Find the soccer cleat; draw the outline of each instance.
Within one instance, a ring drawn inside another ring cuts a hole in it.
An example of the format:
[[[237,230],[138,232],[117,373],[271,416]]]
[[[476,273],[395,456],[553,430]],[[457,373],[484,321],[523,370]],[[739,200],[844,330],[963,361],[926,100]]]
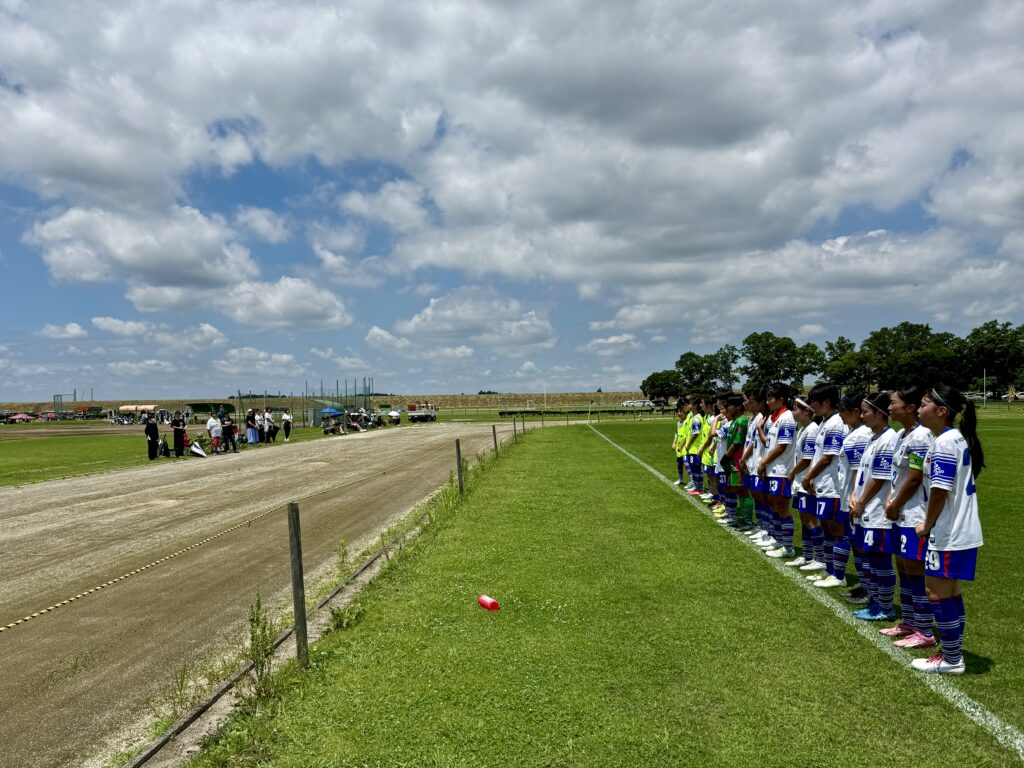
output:
[[[786,566],[791,567],[801,567],[805,565],[809,562],[802,555],[789,562],[785,563]]]
[[[758,539],[764,537],[768,532],[760,528],[756,528],[748,534],[748,537],[752,539]]]
[[[916,670],[929,673],[960,675],[965,672],[965,664],[962,657],[958,663],[950,663],[945,661],[940,653],[925,659],[915,659],[911,662],[911,666]]]
[[[883,610],[876,606],[870,606],[853,612],[853,617],[867,621],[888,621],[894,619],[896,615],[895,609]]]
[[[914,633],[902,639],[899,639],[894,642],[895,647],[911,649],[928,648],[936,646],[937,642],[934,636],[927,636],[915,630]]]
[[[766,556],[776,559],[780,558],[791,557],[793,556],[794,552],[791,548],[780,547],[765,551]],[[785,565],[789,565],[792,563],[788,563]]]
[[[850,603],[856,605],[865,605],[869,604],[870,600],[869,594],[865,594],[851,597],[844,598]]]
[[[825,564],[812,559],[805,564],[800,566],[800,570],[805,571],[818,571],[825,570],[826,566]]]
[[[815,582],[815,586],[823,588],[844,587],[846,583],[845,579],[841,580],[830,574],[827,577]]]
[[[690,482],[686,484],[685,489],[686,491],[690,491],[695,490],[695,485],[691,482]]]
[[[681,480],[674,481],[673,485],[679,486],[683,484],[683,482],[682,480]]]
[[[769,535],[769,536],[758,541],[755,545],[763,549],[772,549],[778,546],[778,542],[774,538]]]
[[[813,582],[824,579],[826,575],[819,573],[813,573],[806,576],[805,577],[806,580]]]
[[[879,630],[879,634],[887,637],[898,638],[906,637],[915,633],[916,630],[912,627],[902,622],[893,627]]]
[[[868,594],[866,590],[859,584],[846,592],[841,593],[842,597],[849,599],[850,598],[858,598]]]
[[[695,488],[688,491],[688,495],[693,496],[700,496],[701,492],[697,490]]]

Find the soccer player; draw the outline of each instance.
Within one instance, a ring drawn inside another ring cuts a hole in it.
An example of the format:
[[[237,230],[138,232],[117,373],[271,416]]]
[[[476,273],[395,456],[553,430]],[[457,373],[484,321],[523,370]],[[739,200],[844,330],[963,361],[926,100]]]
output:
[[[765,451],[757,466],[757,475],[766,479],[768,502],[773,521],[781,534],[776,547],[765,550],[766,555],[773,558],[793,557],[794,524],[790,507],[791,485],[788,475],[789,469],[793,466],[796,449],[795,441],[797,422],[788,407],[790,388],[785,383],[775,382],[766,389],[766,404],[770,414],[765,421],[767,440]]]
[[[893,393],[889,408],[890,417],[903,425],[894,457],[892,490],[886,504],[886,517],[898,526],[899,550],[896,560],[900,586],[900,600],[903,619],[897,627],[880,630],[882,634],[894,638],[896,646],[907,648],[924,648],[936,646],[936,641],[932,633],[933,615],[925,587],[925,569],[924,562],[927,542],[917,536],[916,527],[926,521],[927,497],[925,493],[923,470],[925,458],[934,440],[932,432],[918,422],[918,412],[924,392],[921,387],[911,386]]]
[[[677,425],[672,444],[672,448],[675,454],[677,467],[678,479],[674,484],[679,486],[686,484],[686,477],[684,473],[686,466],[686,443],[689,437],[688,428],[689,409],[685,398],[680,397],[677,402]]]
[[[808,393],[808,401],[822,422],[815,439],[815,448],[811,466],[803,480],[804,489],[812,500],[814,514],[822,525],[811,529],[815,558],[811,563],[801,566],[801,570],[809,572],[809,580],[816,580],[821,577],[817,572],[832,569],[833,549],[838,534],[842,535],[844,527],[836,518],[841,516],[841,506],[839,500],[841,455],[843,442],[848,431],[838,411],[839,401],[838,389],[835,385],[819,383]]]
[[[926,456],[923,470],[928,501],[926,520],[915,528],[918,536],[928,539],[925,559],[926,587],[933,610],[941,644],[941,653],[926,659],[915,659],[911,666],[920,671],[944,674],[963,674],[965,667],[961,649],[965,623],[965,613],[960,582],[974,580],[978,550],[983,543],[975,481],[984,466],[984,455],[977,433],[977,422],[974,405],[953,387],[937,385],[924,395],[918,414],[921,424],[930,429],[936,438]],[[962,414],[957,429],[953,423],[958,414]]]
[[[701,444],[699,448],[699,458],[702,471],[705,477],[708,490],[699,497],[709,505],[717,501],[719,494],[714,469],[717,434],[718,411],[715,399],[712,395],[705,395],[702,399],[702,406],[704,413],[704,422],[701,432]],[[724,508],[716,511],[724,513]]]
[[[826,558],[828,554],[829,541],[831,537],[831,556],[828,571],[828,576],[815,582],[816,586],[827,588],[846,586],[846,573],[850,552],[852,527],[850,523],[850,494],[863,452],[871,440],[871,429],[861,423],[861,406],[865,395],[859,392],[841,398],[839,413],[848,433],[843,440],[843,449],[839,456],[839,509],[834,518],[823,523],[826,537]],[[858,559],[863,570],[864,563],[862,553]],[[857,572],[863,580],[865,574],[861,569]]]
[[[859,543],[865,554],[870,575],[869,591],[870,601],[867,607],[853,611],[854,617],[868,621],[886,621],[897,617],[893,603],[896,581],[892,557],[897,548],[891,522],[885,515],[885,504],[891,491],[893,459],[898,440],[896,432],[890,427],[888,412],[891,397],[886,393],[873,393],[862,400],[862,422],[872,430],[872,440],[862,456],[857,476],[854,498],[851,504],[851,515],[858,520]]]
[[[866,395],[859,391],[841,398],[840,415],[849,431],[843,443],[843,452],[841,456],[841,486],[840,499],[844,520],[845,540],[833,545],[833,574],[831,583],[828,578],[815,583],[822,586],[843,586],[851,547],[853,551],[855,568],[859,578],[859,585],[844,595],[851,603],[864,605],[869,602],[867,586],[871,578],[865,554],[860,547],[857,520],[849,516],[856,477],[863,454],[872,439],[871,429],[862,423],[861,406]]]
[[[714,466],[715,484],[718,490],[718,501],[711,507],[714,512],[722,511],[726,513],[724,518],[719,518],[719,522],[733,528],[738,528],[741,524],[737,518],[738,504],[738,496],[730,490],[730,472],[725,458],[729,447],[729,437],[732,421],[737,412],[729,407],[728,400],[731,392],[719,392],[716,397],[716,407],[719,411],[715,424]]]
[[[820,427],[813,410],[808,402],[799,397],[794,399],[794,417],[800,429],[794,440],[796,447],[794,454],[794,463],[787,474],[793,490],[793,499],[792,508],[800,513],[802,536],[802,555],[786,563],[787,567],[801,567],[814,561],[813,542],[815,537],[812,533],[813,527],[819,527],[810,498],[803,486],[802,481],[813,458],[816,437]]]
[[[744,473],[741,461],[745,446],[749,425],[749,417],[745,409],[743,395],[729,392],[724,401],[728,414],[732,419],[727,440],[727,446],[723,463],[726,467],[730,493],[736,495],[737,515],[743,529],[746,533],[753,529],[753,508],[748,490],[744,486]]]
[[[700,461],[699,447],[702,440],[701,436],[706,422],[702,409],[702,397],[695,395],[691,400],[690,436],[686,446],[690,476],[694,487],[687,492],[692,496],[700,496],[704,489],[704,478]]]
[[[764,477],[758,474],[757,469],[764,452],[767,439],[763,429],[766,416],[765,394],[763,388],[754,388],[744,391],[745,405],[750,418],[744,452],[741,461],[741,466],[746,486],[752,499],[758,527],[767,532],[754,542],[763,550],[768,551],[780,545],[781,532],[773,522],[768,505]]]

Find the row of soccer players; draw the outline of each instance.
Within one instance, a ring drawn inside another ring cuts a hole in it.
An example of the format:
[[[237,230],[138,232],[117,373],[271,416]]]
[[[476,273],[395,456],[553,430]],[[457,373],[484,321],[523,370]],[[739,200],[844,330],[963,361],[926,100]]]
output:
[[[680,484],[692,495],[703,498],[723,525],[743,532],[771,558],[787,559],[786,565],[800,570],[820,588],[844,587],[851,551],[860,586],[842,593],[851,603],[865,605],[852,614],[865,621],[899,622],[880,631],[901,648],[934,648],[941,639],[941,653],[912,661],[916,670],[959,675],[965,670],[961,648],[965,617],[960,582],[974,580],[978,549],[982,544],[975,479],[985,465],[974,406],[956,389],[941,385],[926,389],[915,385],[895,392],[852,393],[842,397],[835,385],[817,384],[806,397],[793,397],[787,384],[776,383],[765,388],[680,398],[674,444]],[[801,555],[794,550],[795,510],[801,525]],[[895,606],[898,573],[899,611]]]

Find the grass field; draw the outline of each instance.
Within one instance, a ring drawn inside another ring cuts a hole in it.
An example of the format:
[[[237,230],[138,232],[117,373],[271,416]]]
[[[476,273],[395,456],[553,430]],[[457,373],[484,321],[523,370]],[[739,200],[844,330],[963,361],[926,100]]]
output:
[[[350,628],[330,635],[313,648],[311,671],[286,688],[280,699],[263,702],[231,721],[224,734],[192,763],[201,766],[571,766],[894,766],[1007,766],[1018,757],[862,636],[666,484],[583,426],[536,431],[473,483],[459,511],[430,528],[415,547],[393,563],[362,597],[362,618]],[[987,535],[976,585],[966,588],[968,674],[952,683],[1004,720],[1024,729],[1021,616],[1012,576],[1021,539],[1012,468],[1007,461],[1020,424],[1008,419],[984,424],[991,465],[979,484]],[[672,479],[671,425],[659,423],[603,425],[600,431]],[[502,602],[499,614],[486,613],[474,601],[483,592]]]
[[[126,433],[122,435],[57,435],[8,439],[0,439],[0,486],[18,485],[86,474],[90,474],[149,464],[145,438],[140,427],[125,427]],[[293,430],[290,440],[297,442],[322,438],[324,433],[318,429],[300,427]],[[266,450],[283,443],[283,435],[279,435],[276,444],[260,446],[254,450]],[[171,440],[169,428],[161,428],[161,435]],[[201,431],[197,425],[189,428],[189,434],[194,435]],[[182,460],[203,460],[191,457]],[[179,459],[160,459],[164,461]],[[240,450],[252,450],[244,447]]]

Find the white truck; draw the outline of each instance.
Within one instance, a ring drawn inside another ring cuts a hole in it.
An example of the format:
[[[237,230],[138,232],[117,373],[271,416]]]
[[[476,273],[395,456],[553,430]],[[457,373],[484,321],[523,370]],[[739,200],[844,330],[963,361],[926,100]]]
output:
[[[408,419],[410,423],[437,421],[437,409],[433,404],[427,403],[420,403],[418,404],[410,404],[407,408]]]

